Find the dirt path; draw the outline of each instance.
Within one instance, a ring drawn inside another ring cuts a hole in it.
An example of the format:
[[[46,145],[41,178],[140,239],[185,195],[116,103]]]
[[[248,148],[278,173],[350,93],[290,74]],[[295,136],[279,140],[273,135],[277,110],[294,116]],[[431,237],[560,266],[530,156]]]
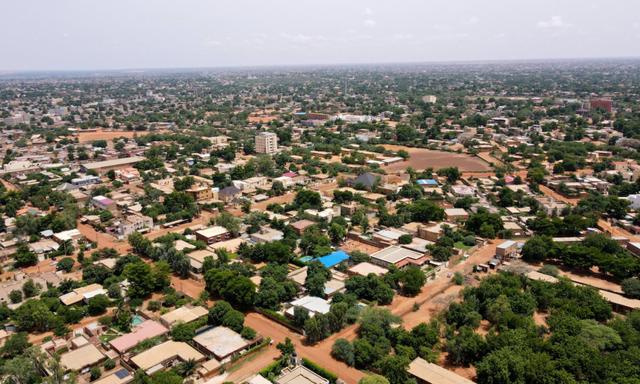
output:
[[[570,198],[556,192],[548,187],[544,185],[540,184],[539,187],[540,191],[545,195],[553,198],[559,201],[569,204],[573,206],[577,204],[580,199],[576,198]]]
[[[14,184],[6,180],[0,178],[0,181],[8,191],[15,191],[20,190]]]

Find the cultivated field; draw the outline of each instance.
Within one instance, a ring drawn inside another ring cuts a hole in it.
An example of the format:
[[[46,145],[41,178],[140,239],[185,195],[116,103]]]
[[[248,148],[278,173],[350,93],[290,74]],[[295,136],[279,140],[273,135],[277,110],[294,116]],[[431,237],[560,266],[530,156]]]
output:
[[[387,149],[397,151],[403,149],[410,153],[410,158],[406,161],[395,163],[383,168],[390,173],[403,171],[409,166],[417,170],[423,170],[429,168],[438,169],[455,166],[461,171],[465,172],[476,171],[486,171],[491,169],[488,163],[477,157],[466,154],[460,154],[456,153],[418,148],[414,148],[397,145],[383,145]]]

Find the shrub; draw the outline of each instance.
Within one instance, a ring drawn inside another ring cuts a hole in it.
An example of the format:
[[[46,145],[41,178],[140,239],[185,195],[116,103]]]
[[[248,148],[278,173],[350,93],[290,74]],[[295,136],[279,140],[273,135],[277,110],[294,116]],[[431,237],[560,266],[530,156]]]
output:
[[[333,346],[331,351],[331,355],[338,360],[345,362],[348,366],[353,366],[354,362],[354,347],[347,339],[341,338],[336,340]]]

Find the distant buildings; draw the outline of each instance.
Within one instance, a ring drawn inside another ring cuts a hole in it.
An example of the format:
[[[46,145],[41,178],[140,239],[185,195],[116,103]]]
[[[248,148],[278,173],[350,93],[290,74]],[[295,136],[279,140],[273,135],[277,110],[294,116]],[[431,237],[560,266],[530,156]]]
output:
[[[594,99],[590,99],[589,104],[591,112],[592,111],[596,109],[600,109],[606,111],[607,113],[611,113],[612,111],[613,103],[611,99],[609,98],[592,98]]]
[[[275,154],[278,150],[278,138],[276,134],[272,132],[260,132],[255,138],[255,147],[256,153],[263,154]]]

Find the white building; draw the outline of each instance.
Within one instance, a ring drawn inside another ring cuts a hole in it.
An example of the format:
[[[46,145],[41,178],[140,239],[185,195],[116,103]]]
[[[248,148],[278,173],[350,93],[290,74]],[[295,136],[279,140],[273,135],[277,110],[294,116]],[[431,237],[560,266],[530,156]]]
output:
[[[278,148],[278,138],[276,134],[272,132],[260,132],[255,138],[255,149],[257,153],[266,154],[273,154],[277,152]]]

